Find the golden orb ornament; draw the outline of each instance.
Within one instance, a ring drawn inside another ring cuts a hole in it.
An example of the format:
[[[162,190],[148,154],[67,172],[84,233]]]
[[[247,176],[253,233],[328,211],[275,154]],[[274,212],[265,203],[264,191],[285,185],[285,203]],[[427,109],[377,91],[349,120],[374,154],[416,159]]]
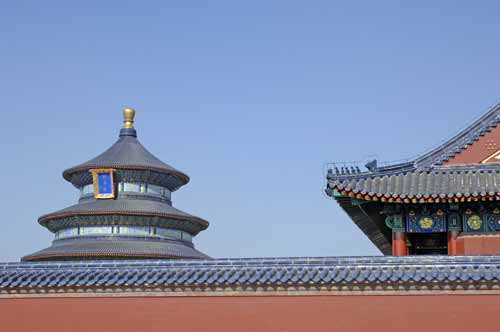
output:
[[[125,108],[124,110],[123,108],[123,113],[124,123],[123,128],[128,128],[126,129],[133,128],[135,113],[135,109],[131,108]]]

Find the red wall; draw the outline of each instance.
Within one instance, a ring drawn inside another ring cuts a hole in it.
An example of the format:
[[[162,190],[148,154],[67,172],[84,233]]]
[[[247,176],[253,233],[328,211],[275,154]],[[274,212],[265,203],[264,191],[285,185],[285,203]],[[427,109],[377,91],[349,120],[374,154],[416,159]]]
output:
[[[36,298],[0,299],[0,331],[97,331],[134,331],[215,331],[219,332],[272,331],[300,332],[325,331],[406,331],[442,331],[496,331],[498,327],[498,310],[500,302],[500,295],[421,295],[417,296],[291,296],[261,297],[158,297],[74,298]]]
[[[445,165],[455,164],[476,163],[480,163],[500,149],[500,126],[497,126],[489,132],[480,138],[466,149],[461,152],[444,164]],[[500,162],[494,159],[490,162]]]
[[[500,234],[475,234],[467,235],[463,234],[458,236],[457,241],[457,255],[493,254],[500,254]]]

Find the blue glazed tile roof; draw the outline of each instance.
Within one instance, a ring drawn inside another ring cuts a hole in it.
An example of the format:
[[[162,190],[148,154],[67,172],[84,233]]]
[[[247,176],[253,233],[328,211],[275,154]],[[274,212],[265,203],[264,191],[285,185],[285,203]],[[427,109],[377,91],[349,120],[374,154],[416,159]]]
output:
[[[119,214],[142,215],[153,215],[166,217],[181,220],[189,220],[199,225],[202,230],[206,229],[209,223],[205,220],[182,211],[164,202],[153,200],[120,198],[115,200],[97,200],[93,199],[79,203],[58,211],[44,215],[39,218],[39,222],[43,225],[52,220],[62,216],[81,215],[91,215],[121,213]]]
[[[330,257],[280,258],[221,259],[211,260],[167,260],[83,261],[10,263],[0,263],[0,290],[6,291],[18,289],[41,288],[61,288],[84,287],[88,288],[105,286],[110,288],[124,286],[147,287],[151,286],[176,287],[249,285],[317,284],[394,283],[423,282],[457,282],[500,281],[500,256],[414,256],[412,257],[354,257],[334,258]]]
[[[210,259],[210,257],[200,252],[188,243],[153,239],[136,239],[107,237],[109,238],[73,239],[54,241],[51,246],[29,255],[22,258],[23,261],[50,259],[56,257],[64,257],[68,259],[78,259],[82,257],[101,257],[115,259],[118,257],[162,258],[180,258],[203,259]]]
[[[182,185],[189,183],[189,177],[184,173],[161,161],[146,149],[138,140],[135,129],[122,129],[118,140],[107,150],[95,158],[77,166],[68,169],[63,172],[63,177],[70,182],[72,174],[79,172],[84,172],[94,168],[136,168],[148,170],[156,170],[160,172],[177,176]]]

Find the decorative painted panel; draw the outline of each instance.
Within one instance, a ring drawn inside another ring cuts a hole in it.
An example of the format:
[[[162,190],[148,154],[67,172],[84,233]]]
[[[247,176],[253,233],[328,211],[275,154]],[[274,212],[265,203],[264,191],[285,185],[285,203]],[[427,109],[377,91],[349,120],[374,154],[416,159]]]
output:
[[[399,214],[397,214],[393,216],[392,232],[404,232],[405,228],[403,215]]]
[[[98,173],[97,178],[98,176],[98,190],[100,194],[111,194],[112,192],[112,186],[111,173],[107,173],[101,172],[102,173]]]
[[[449,213],[447,223],[448,231],[461,231],[462,229],[462,219],[460,214],[455,212],[456,213]]]
[[[500,230],[500,210],[496,207],[492,212],[491,214],[487,214],[484,216],[484,220],[488,231],[493,232],[499,232]]]
[[[467,209],[464,215],[463,222],[463,227],[464,231],[471,232],[478,232],[485,231],[485,224],[481,215],[470,209]]]
[[[446,232],[446,218],[445,213],[441,210],[437,210],[435,213],[431,214],[427,211],[423,211],[419,213],[413,210],[408,212],[406,219],[407,219],[406,226],[406,231],[409,233],[429,233]]]
[[[114,179],[113,175],[114,173],[114,169],[91,169],[90,171],[93,177],[94,195],[95,199],[105,199],[114,198],[115,196]]]

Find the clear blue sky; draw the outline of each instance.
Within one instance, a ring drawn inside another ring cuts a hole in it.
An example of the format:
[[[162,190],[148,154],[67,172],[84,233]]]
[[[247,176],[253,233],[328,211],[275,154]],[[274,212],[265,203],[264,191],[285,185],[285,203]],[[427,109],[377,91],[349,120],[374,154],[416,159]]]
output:
[[[62,179],[61,172],[102,152],[116,140],[121,123],[121,108],[129,104],[138,110],[136,127],[143,144],[158,157],[190,175],[192,182],[174,194],[174,206],[211,221],[209,229],[194,239],[199,249],[214,257],[376,255],[380,253],[332,200],[324,195],[324,163],[337,160],[358,160],[372,154],[387,161],[413,156],[434,146],[481,114],[500,98],[500,6],[493,1],[343,1],[57,1],[2,1],[0,5],[0,95],[1,203],[0,261],[11,261],[49,245],[53,235],[36,223],[38,216],[76,203],[78,191]]]

